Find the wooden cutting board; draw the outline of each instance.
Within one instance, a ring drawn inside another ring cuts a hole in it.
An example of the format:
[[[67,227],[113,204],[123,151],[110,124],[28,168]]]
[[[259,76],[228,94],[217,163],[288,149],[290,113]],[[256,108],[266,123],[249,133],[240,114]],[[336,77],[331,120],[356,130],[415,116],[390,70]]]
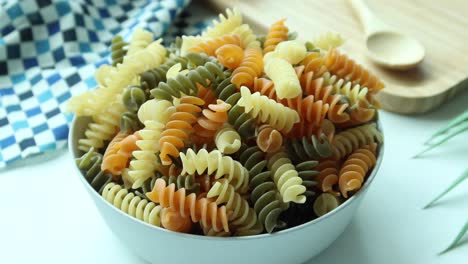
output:
[[[409,1],[403,0],[388,1],[374,0],[366,0],[367,5],[389,25],[401,29],[403,33],[413,36],[421,42],[426,48],[426,56],[422,64],[415,69],[405,72],[396,72],[384,69],[372,63],[365,55],[364,34],[361,25],[352,11],[347,0],[307,1],[295,0],[279,1],[257,0],[205,0],[216,12],[223,12],[228,7],[238,7],[243,14],[245,22],[251,24],[257,33],[266,33],[270,25],[281,18],[287,18],[287,24],[291,31],[297,31],[301,40],[311,40],[320,33],[331,31],[340,33],[346,40],[342,48],[346,54],[372,71],[384,81],[386,88],[377,96],[383,108],[390,111],[407,114],[426,112],[439,106],[457,93],[468,88],[468,0],[438,0],[434,1],[416,0]]]

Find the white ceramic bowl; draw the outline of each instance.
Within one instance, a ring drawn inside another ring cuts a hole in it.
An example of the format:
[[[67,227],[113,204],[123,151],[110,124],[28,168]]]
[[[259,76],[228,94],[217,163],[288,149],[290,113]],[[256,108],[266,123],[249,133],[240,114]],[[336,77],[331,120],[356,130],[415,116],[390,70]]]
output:
[[[75,172],[92,198],[104,220],[117,237],[136,254],[151,263],[221,263],[225,264],[232,263],[266,263],[270,264],[277,263],[302,263],[313,257],[325,249],[345,230],[374,179],[381,163],[383,154],[383,145],[380,145],[379,151],[376,165],[360,191],[331,212],[319,218],[299,226],[274,233],[243,237],[221,238],[178,233],[150,225],[124,213],[102,198],[90,185],[82,175],[79,169],[75,166]],[[78,139],[83,138],[84,132],[89,122],[89,118],[78,117],[73,120],[69,137],[69,149],[73,158],[79,157],[79,152],[77,148]]]

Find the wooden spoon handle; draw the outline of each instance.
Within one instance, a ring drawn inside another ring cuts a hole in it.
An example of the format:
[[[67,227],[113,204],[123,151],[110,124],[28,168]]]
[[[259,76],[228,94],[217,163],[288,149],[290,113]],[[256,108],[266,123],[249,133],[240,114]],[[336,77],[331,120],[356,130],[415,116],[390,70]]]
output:
[[[382,31],[388,28],[381,20],[377,18],[367,6],[364,2],[363,0],[349,0],[349,3],[361,22],[364,28],[365,34],[368,36],[376,32],[381,31]]]

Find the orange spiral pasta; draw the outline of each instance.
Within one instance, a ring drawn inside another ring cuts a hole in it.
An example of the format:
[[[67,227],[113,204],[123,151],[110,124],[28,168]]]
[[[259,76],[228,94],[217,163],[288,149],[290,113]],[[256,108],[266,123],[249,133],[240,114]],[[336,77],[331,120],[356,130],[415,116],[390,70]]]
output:
[[[338,193],[333,190],[333,186],[335,186],[338,182],[339,167],[339,163],[338,161],[330,160],[324,160],[319,162],[319,163],[315,168],[318,172],[319,170],[319,175],[314,179],[316,179],[318,183],[318,187],[324,192],[328,192],[336,195],[340,195]]]
[[[208,228],[212,228],[218,232],[222,230],[229,233],[228,220],[228,216],[225,205],[218,207],[216,203],[213,199],[203,198],[197,198],[195,193],[188,194],[187,196],[185,188],[181,188],[175,191],[176,187],[174,183],[166,187],[166,182],[162,179],[157,179],[151,192],[146,193],[146,196],[152,201],[157,204],[159,203],[163,208],[172,208],[180,212],[181,217],[190,217],[193,223],[201,222],[202,225]]]
[[[312,72],[313,72],[315,78],[321,77],[327,70],[323,56],[318,52],[310,52],[303,60],[301,63],[305,68],[304,71],[305,73]]]
[[[180,99],[180,104],[176,106],[176,110],[169,118],[159,140],[160,150],[160,157],[162,165],[169,165],[173,163],[171,157],[175,158],[179,157],[179,150],[185,146],[185,142],[189,139],[189,135],[193,132],[193,125],[197,120],[197,113],[201,112],[200,106],[204,105],[204,101],[198,97],[190,96],[185,96]]]
[[[218,130],[220,130],[225,122],[227,121],[228,117],[227,111],[231,108],[231,105],[223,101],[218,99],[216,104],[210,104],[207,109],[203,109],[202,114],[198,119],[196,124],[194,125],[194,129],[195,135],[194,142],[198,144],[207,144],[213,141],[213,139]]]
[[[138,149],[136,141],[141,139],[138,132],[129,135],[124,133],[120,133],[115,136],[109,144],[103,156],[103,160],[101,166],[101,170],[111,172],[115,180],[117,180],[117,176],[121,174],[123,169],[125,169],[133,151]]]
[[[210,89],[204,86],[199,83],[196,83],[197,89],[198,87],[197,97],[202,99],[205,103],[202,107],[206,108],[211,104],[216,103],[217,98],[213,91]]]
[[[163,208],[160,213],[161,223],[162,226],[167,229],[172,231],[186,233],[190,233],[192,229],[192,222],[190,218],[191,217],[183,216],[182,217],[181,213],[173,208]]]
[[[310,123],[315,126],[319,127],[326,116],[328,112],[329,108],[329,104],[325,103],[321,100],[316,100],[313,95],[309,95],[304,98],[300,96],[296,98],[290,99],[287,100],[287,106],[292,109],[296,110],[301,118],[301,122],[306,122]]]
[[[337,49],[331,49],[326,55],[324,59],[326,67],[331,73],[336,75],[341,78],[351,81],[369,89],[369,93],[375,93],[379,91],[384,88],[384,84],[376,76],[371,73],[361,65],[356,63],[355,61],[349,58],[345,54],[341,54]]]
[[[367,173],[376,163],[376,159],[375,154],[377,144],[375,143],[368,145],[364,146],[356,150],[348,156],[343,165],[341,169],[339,174],[339,178],[338,182],[340,191],[342,193],[343,197],[348,198],[348,192],[352,191],[356,191],[360,189]]]
[[[238,68],[236,68],[232,74],[231,82],[236,85],[238,89],[243,85],[248,87],[252,87],[253,83],[255,77],[259,77],[262,73],[264,64],[263,63],[263,57],[262,53],[260,49],[255,47],[247,48],[244,52],[244,57],[241,63]]]
[[[241,40],[239,35],[235,34],[231,35],[226,35],[214,38],[211,38],[207,40],[201,42],[194,46],[189,49],[189,51],[201,53],[204,53],[210,56],[215,56],[215,53],[217,49],[226,44],[233,44],[238,46],[241,47]]]
[[[238,45],[230,44],[225,44],[217,49],[215,52],[216,57],[220,63],[224,65],[225,67],[230,69],[234,69],[238,67],[242,61],[244,57],[244,50],[240,47]]]
[[[283,143],[283,137],[281,133],[270,125],[264,124],[259,127],[258,134],[256,140],[256,142],[258,146],[263,152],[267,152],[271,153],[276,152],[282,147]]]
[[[343,123],[351,119],[350,118],[349,114],[344,111],[349,107],[344,96],[339,94],[333,94],[332,96],[333,88],[331,85],[325,85],[325,81],[324,78],[320,78],[314,79],[314,72],[308,72],[300,78],[301,85],[304,93],[308,95],[314,95],[315,98],[329,104],[329,109],[327,113],[328,118],[335,123]]]
[[[265,39],[263,50],[263,54],[274,51],[276,47],[280,42],[288,40],[288,36],[289,30],[284,24],[284,23],[286,19],[282,19],[272,24],[267,35]]]

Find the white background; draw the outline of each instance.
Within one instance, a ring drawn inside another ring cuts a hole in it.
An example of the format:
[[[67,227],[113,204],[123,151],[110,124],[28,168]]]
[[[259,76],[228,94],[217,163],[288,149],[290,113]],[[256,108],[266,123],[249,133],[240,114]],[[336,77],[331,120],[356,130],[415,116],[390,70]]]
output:
[[[465,92],[436,111],[424,115],[404,116],[381,111],[381,117],[385,134],[385,156],[379,172],[361,206],[349,227],[330,247],[309,263],[344,263],[348,264],[383,263],[468,263],[468,243],[442,256],[436,256],[438,252],[448,245],[468,218],[468,180],[429,210],[420,209],[468,167],[468,133],[459,136],[419,159],[410,158],[422,148],[422,143],[439,128],[466,109],[468,98],[468,92]],[[105,224],[72,169],[73,163],[67,150],[60,150],[24,160],[0,171],[0,263],[146,263],[126,249]],[[222,258],[222,252],[211,252],[212,256]]]

